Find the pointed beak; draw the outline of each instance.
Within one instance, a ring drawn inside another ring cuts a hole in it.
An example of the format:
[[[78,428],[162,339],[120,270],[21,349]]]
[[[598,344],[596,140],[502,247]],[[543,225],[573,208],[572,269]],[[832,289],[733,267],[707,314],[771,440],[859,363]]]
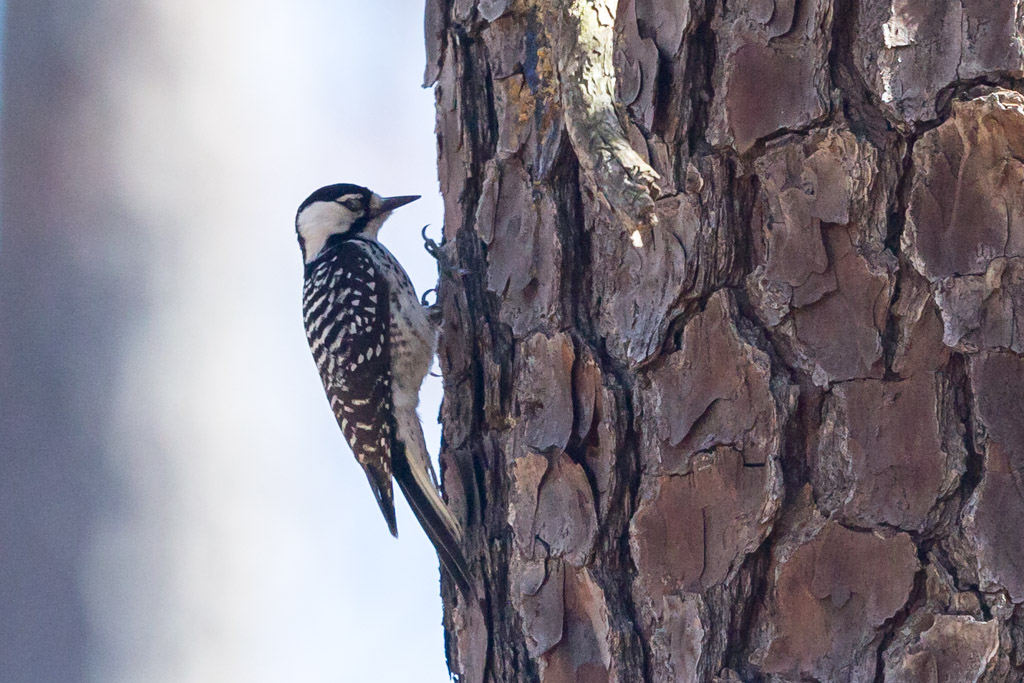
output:
[[[417,194],[412,196],[401,196],[382,198],[379,205],[375,207],[374,216],[392,211],[400,207],[410,203],[420,198]]]

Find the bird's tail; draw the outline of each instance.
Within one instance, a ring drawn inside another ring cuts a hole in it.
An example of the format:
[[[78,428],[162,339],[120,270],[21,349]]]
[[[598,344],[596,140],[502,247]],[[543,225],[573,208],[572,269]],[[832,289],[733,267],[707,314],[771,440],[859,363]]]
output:
[[[371,489],[388,526],[390,533],[397,538],[397,522],[394,503],[391,472],[378,464],[360,462],[370,484]]]
[[[416,423],[408,429],[400,429],[400,433],[409,437],[391,452],[394,477],[407,500],[418,521],[433,544],[443,567],[456,582],[465,595],[472,595],[473,591],[468,564],[462,549],[463,536],[461,526],[442,499],[434,483],[429,457],[423,438],[418,416],[411,410]]]

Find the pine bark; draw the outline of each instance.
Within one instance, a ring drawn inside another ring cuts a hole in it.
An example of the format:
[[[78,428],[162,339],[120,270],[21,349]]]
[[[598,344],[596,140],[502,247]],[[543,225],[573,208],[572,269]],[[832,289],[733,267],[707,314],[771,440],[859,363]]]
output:
[[[1024,328],[1024,173],[1024,9],[1019,2],[900,0],[718,0],[427,0],[427,84],[435,84],[440,182],[445,202],[444,250],[451,267],[442,278],[443,470],[446,496],[464,524],[480,596],[468,600],[443,584],[450,667],[464,681],[1017,681],[1024,676]],[[601,67],[610,61],[613,95],[598,122],[612,132],[589,139],[576,97],[600,99]],[[610,54],[594,52],[608,28]],[[618,129],[630,152],[615,146]]]

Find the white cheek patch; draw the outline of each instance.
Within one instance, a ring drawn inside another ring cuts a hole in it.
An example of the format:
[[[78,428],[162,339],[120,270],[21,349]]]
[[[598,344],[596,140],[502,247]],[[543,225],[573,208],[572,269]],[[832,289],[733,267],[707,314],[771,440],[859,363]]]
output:
[[[332,202],[315,202],[304,209],[298,219],[297,229],[304,242],[306,263],[313,261],[331,235],[345,232],[355,219],[355,214],[344,206]]]

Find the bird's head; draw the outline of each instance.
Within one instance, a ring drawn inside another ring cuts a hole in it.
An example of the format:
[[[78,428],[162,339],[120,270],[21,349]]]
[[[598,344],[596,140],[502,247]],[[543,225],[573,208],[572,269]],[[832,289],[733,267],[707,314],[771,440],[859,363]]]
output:
[[[364,187],[352,184],[336,184],[319,188],[301,203],[296,214],[296,230],[305,263],[309,263],[314,260],[329,238],[339,234],[343,239],[356,238],[375,240],[381,226],[394,209],[416,200],[420,196],[400,196],[383,198]]]

